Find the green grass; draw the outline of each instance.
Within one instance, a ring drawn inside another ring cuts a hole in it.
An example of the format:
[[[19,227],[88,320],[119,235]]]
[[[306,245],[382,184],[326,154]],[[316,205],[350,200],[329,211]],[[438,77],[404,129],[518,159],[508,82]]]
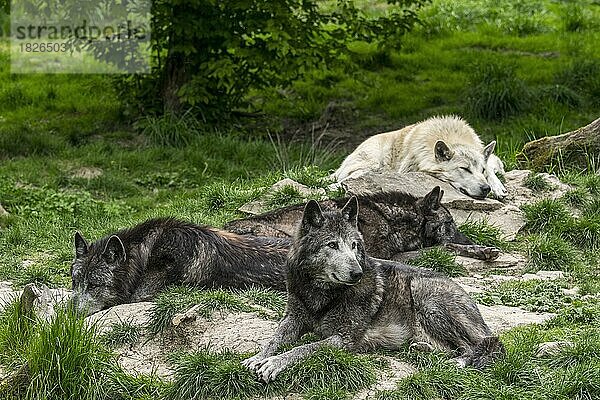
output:
[[[530,173],[524,181],[522,185],[528,188],[535,192],[543,192],[548,191],[553,189],[553,185],[550,184],[542,175],[534,173]]]
[[[431,269],[435,271],[441,272],[450,277],[462,276],[467,275],[467,271],[464,266],[457,262],[455,255],[440,247],[436,247],[429,250],[423,250],[419,252],[418,256],[408,261],[409,264],[419,267]]]
[[[278,180],[287,176],[314,189],[327,187],[327,177],[351,148],[370,134],[395,129],[433,115],[455,113],[465,117],[485,141],[498,140],[497,152],[510,170],[517,167],[516,155],[527,140],[569,131],[595,120],[600,100],[600,61],[597,50],[600,10],[594,2],[434,0],[420,12],[424,24],[402,39],[400,50],[381,49],[375,44],[357,41],[340,64],[315,70],[289,88],[270,88],[250,95],[249,106],[264,113],[265,119],[225,121],[216,128],[191,115],[133,119],[106,75],[10,75],[7,43],[0,40],[0,201],[11,215],[0,217],[0,279],[20,285],[39,281],[58,288],[70,286],[69,268],[73,256],[72,235],[76,228],[91,240],[151,217],[172,216],[216,226],[242,216],[238,207],[262,195]],[[535,310],[557,311],[559,315],[552,324],[514,329],[503,335],[509,356],[484,372],[454,369],[439,355],[421,355],[414,359],[421,371],[411,379],[401,381],[397,390],[380,394],[381,398],[540,399],[590,399],[599,397],[598,306],[563,297],[561,287],[579,286],[583,295],[600,293],[597,250],[600,242],[600,175],[569,172],[561,165],[549,167],[577,187],[559,200],[546,200],[524,207],[528,226],[516,245],[528,255],[528,270],[553,269],[566,271],[566,279],[557,283],[506,283],[484,295],[487,303],[516,305]],[[108,399],[158,399],[178,392],[155,377],[127,375],[115,367],[105,346],[133,342],[138,333],[124,322],[102,339],[85,329],[75,315],[63,315],[49,325],[22,315],[14,304],[0,315],[0,364],[13,372],[31,360],[33,370],[3,396],[11,399],[48,398],[86,398],[101,386]],[[209,394],[257,397],[270,390],[279,393],[297,391],[307,398],[350,398],[351,392],[372,382],[373,362],[330,349],[322,351],[282,377],[282,383],[265,388],[237,363],[242,355],[204,353],[181,370],[173,386]],[[169,326],[173,315],[199,303],[204,317],[216,309],[271,311],[270,318],[283,312],[286,300],[277,294],[255,290],[238,292],[173,289],[160,298],[154,311],[151,328],[157,332]],[[472,221],[460,229],[478,243],[504,248],[503,237],[492,225]],[[557,358],[556,364],[533,357],[538,342],[573,339],[576,349]],[[419,262],[452,275],[465,273],[449,254],[437,251],[421,254]],[[274,195],[272,208],[302,200],[288,189]],[[359,1],[370,13],[384,13],[388,3]],[[324,129],[311,127],[330,104],[335,104]],[[597,172],[598,158],[589,154],[587,172]],[[89,180],[78,173],[88,167],[101,172]],[[205,387],[191,378],[198,376],[213,382]],[[532,175],[530,187],[544,190]],[[1,24],[9,20],[0,12]]]
[[[349,394],[375,383],[375,366],[369,357],[353,355],[341,350],[332,348],[324,348],[285,371],[274,383],[264,384],[257,380],[255,374],[240,363],[249,355],[233,353],[228,351],[217,353],[204,349],[191,353],[178,355],[174,360],[175,380],[167,396],[168,399],[179,400],[198,398],[217,399],[245,399],[261,397],[289,392],[306,393],[307,398],[329,398],[330,394],[334,398],[346,398]]]
[[[562,293],[561,289],[567,287],[565,282],[550,280],[529,280],[527,281],[508,281],[500,283],[484,293],[475,295],[478,302],[487,305],[494,305],[499,304],[516,307],[520,307],[530,311],[543,312],[556,312],[572,303],[572,299]]]
[[[544,234],[540,235],[530,235],[525,242],[525,253],[528,259],[527,270],[531,272],[535,272],[541,270],[556,270],[568,272],[573,270],[579,266],[581,262],[580,255],[572,245],[559,237],[552,234]]]
[[[126,345],[133,345],[137,343],[142,333],[142,328],[124,320],[120,322],[116,323],[111,327],[109,331],[101,335],[101,341],[109,347],[116,347]]]
[[[107,371],[112,362],[112,355],[98,343],[94,329],[85,325],[84,320],[67,307],[58,309],[55,317],[48,323],[40,322],[25,330],[17,319],[27,317],[11,311],[6,322],[9,327],[3,328],[19,332],[15,337],[21,342],[17,359],[21,362],[16,381],[8,386],[0,388],[0,392],[12,398],[35,399],[44,398],[67,398],[96,399],[100,397],[107,380]],[[7,343],[2,343],[3,353],[14,351],[6,348]]]
[[[508,242],[504,237],[504,235],[501,229],[491,224],[485,220],[467,220],[459,226],[459,231],[462,233],[478,245],[495,247],[501,249],[506,249],[510,246]]]

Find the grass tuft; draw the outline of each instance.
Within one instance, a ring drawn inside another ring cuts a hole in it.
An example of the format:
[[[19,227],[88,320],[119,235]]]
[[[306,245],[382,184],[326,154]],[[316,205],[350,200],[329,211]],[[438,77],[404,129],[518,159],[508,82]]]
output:
[[[194,353],[182,355],[175,360],[175,382],[166,397],[170,400],[206,399],[246,399],[265,395],[267,391],[266,386],[258,381],[253,373],[240,363],[245,356],[230,352],[212,353],[205,348]]]
[[[435,247],[431,249],[420,251],[417,257],[408,261],[409,264],[423,268],[427,268],[444,273],[446,276],[454,277],[467,275],[467,269],[456,261],[456,256],[453,254],[440,247]]]
[[[551,231],[555,230],[560,231],[563,225],[567,223],[572,219],[569,212],[563,203],[557,200],[544,199],[535,203],[522,206],[527,223],[526,228],[531,232],[537,233],[545,231]]]
[[[472,76],[467,97],[467,107],[472,115],[490,120],[494,120],[503,119],[509,116],[517,114],[524,110],[527,106],[530,95],[529,90],[524,82],[516,76],[515,66],[507,63],[493,62],[478,64]]]
[[[375,383],[375,370],[372,362],[368,357],[356,355],[337,348],[325,347],[320,349],[312,355],[283,373],[282,378],[288,385],[291,390],[303,392],[314,390],[327,390],[333,387],[339,390],[354,392],[371,385]]]
[[[197,133],[200,125],[191,113],[187,113],[183,115],[167,114],[160,116],[148,116],[137,122],[137,126],[152,144],[160,146],[180,147],[184,147],[190,144]]]
[[[107,347],[117,347],[125,345],[134,345],[139,339],[141,335],[141,327],[134,325],[129,322],[118,322],[113,325],[109,331],[101,335],[100,339]]]
[[[303,203],[304,199],[303,195],[300,193],[298,189],[290,185],[286,185],[280,189],[270,194],[267,201],[268,206],[273,208],[278,207],[283,207],[291,205]]]
[[[504,234],[501,229],[482,219],[480,220],[468,220],[459,226],[459,231],[477,244],[484,246],[490,246],[502,249],[508,249],[508,243],[504,236]]]
[[[574,270],[580,263],[580,255],[572,245],[556,235],[550,234],[542,234],[529,236],[525,242],[525,251],[528,259],[527,270],[531,272],[536,272],[542,270],[556,270],[568,272]]]
[[[83,318],[70,307],[58,308],[55,317],[48,323],[40,323],[29,337],[27,343],[23,348],[22,362],[26,372],[21,382],[10,388],[10,394],[20,396],[26,399],[97,399],[101,397],[108,380],[108,371],[114,361],[112,356],[96,339],[96,333],[93,327],[87,326]]]
[[[565,203],[573,207],[580,208],[584,207],[589,201],[589,194],[587,190],[583,188],[579,187],[565,193],[561,199]]]
[[[554,186],[547,181],[541,174],[534,173],[530,173],[527,177],[523,182],[523,186],[528,188],[535,192],[545,192],[554,189]]]

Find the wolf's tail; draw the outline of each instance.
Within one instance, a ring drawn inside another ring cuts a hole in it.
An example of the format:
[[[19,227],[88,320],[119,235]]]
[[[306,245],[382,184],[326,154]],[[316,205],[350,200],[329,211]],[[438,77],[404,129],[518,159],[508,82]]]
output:
[[[489,365],[506,354],[506,349],[498,337],[494,336],[486,336],[474,347],[471,362],[471,366],[478,369],[481,369]]]

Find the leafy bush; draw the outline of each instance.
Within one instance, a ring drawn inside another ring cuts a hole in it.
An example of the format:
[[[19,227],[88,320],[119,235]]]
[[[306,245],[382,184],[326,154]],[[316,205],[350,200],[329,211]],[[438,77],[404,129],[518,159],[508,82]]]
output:
[[[347,51],[347,43],[356,39],[376,42],[386,45],[399,42],[398,37],[410,30],[417,19],[415,10],[425,1],[421,0],[390,1],[395,6],[382,17],[369,17],[350,0],[339,1],[338,7],[328,10],[316,0],[278,0],[267,2],[216,2],[204,0],[193,2],[183,2],[172,0],[153,1],[153,55],[159,59],[151,75],[129,77],[121,81],[121,93],[133,104],[145,110],[161,113],[165,110],[175,112],[191,108],[206,120],[217,121],[228,115],[231,111],[245,106],[245,95],[252,89],[287,85],[316,66],[338,62],[339,56]]]

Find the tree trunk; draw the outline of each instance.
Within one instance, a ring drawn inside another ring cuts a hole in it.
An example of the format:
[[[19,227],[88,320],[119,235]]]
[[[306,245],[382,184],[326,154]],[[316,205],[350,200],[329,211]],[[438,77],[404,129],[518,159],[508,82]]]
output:
[[[162,88],[162,95],[164,110],[166,114],[170,113],[177,114],[181,112],[181,101],[178,94],[179,89],[187,82],[188,78],[185,62],[184,55],[180,53],[173,54],[170,49],[170,53],[167,57],[165,64],[165,73]]]
[[[530,168],[534,170],[544,170],[553,165],[561,167],[571,167],[583,170],[589,170],[593,167],[597,167],[600,162],[600,117],[588,125],[567,133],[555,136],[551,136],[538,139],[525,144],[521,153],[517,155],[517,160],[522,167]]]

